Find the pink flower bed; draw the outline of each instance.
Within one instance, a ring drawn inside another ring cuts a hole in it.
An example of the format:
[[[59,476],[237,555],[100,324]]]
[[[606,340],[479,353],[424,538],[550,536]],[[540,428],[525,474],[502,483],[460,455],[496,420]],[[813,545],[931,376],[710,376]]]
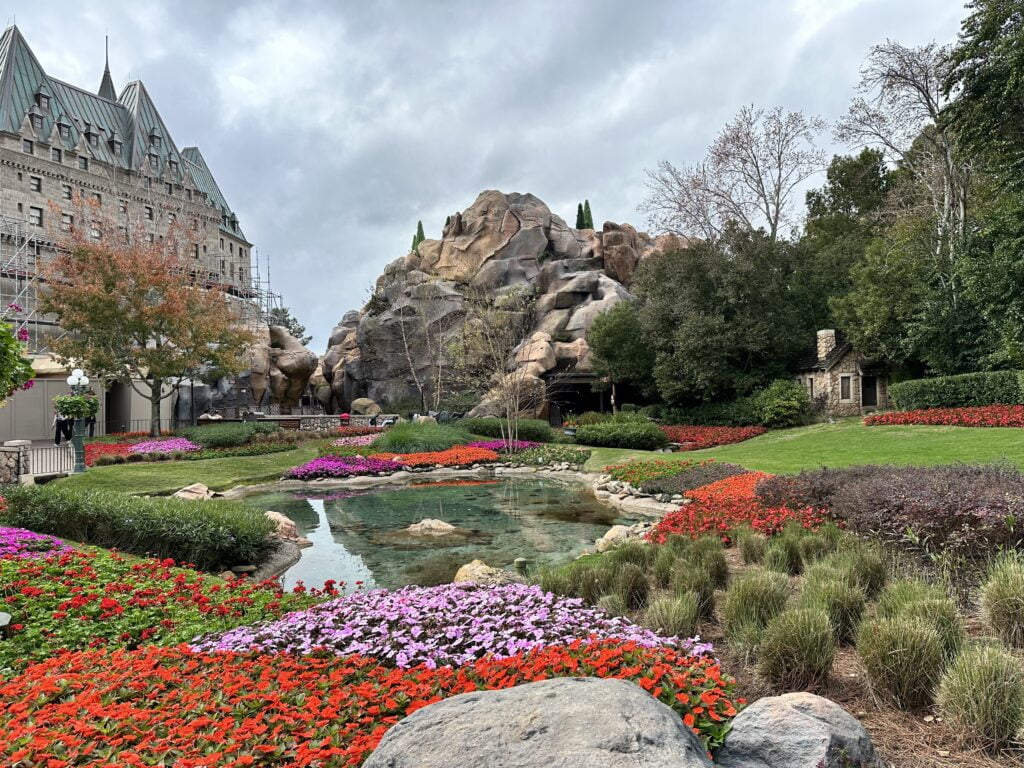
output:
[[[145,441],[133,444],[128,449],[130,453],[136,454],[143,453],[170,453],[178,451],[185,452],[199,451],[202,447],[184,438],[172,438],[170,439]]]

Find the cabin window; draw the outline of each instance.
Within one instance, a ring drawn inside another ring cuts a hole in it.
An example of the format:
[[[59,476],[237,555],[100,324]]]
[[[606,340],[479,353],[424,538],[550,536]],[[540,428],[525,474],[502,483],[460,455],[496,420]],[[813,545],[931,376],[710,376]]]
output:
[[[851,386],[851,376],[840,376],[840,400],[844,401],[848,401],[852,399],[851,394],[852,387]]]

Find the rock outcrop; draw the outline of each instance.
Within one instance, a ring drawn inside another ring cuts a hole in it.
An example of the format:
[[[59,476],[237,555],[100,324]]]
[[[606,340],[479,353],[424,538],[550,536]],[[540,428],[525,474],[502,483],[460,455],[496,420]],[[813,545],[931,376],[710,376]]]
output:
[[[262,405],[268,392],[271,402],[286,406],[297,405],[319,363],[317,356],[281,326],[269,326],[266,334],[253,349],[248,379],[253,401]]]
[[[348,311],[334,329],[319,367],[323,382],[316,390],[326,398],[329,388],[331,409],[346,412],[357,398],[369,398],[385,406],[418,396],[409,363],[421,382],[429,381],[435,358],[442,357],[464,321],[466,296],[475,291],[495,296],[527,285],[535,297],[533,330],[516,357],[516,364],[538,380],[560,371],[591,372],[586,335],[596,316],[620,302],[632,299],[630,290],[638,264],[650,254],[687,245],[675,236],[650,237],[627,224],[605,223],[600,231],[572,229],[534,195],[493,191],[482,192],[468,209],[450,216],[439,240],[424,240],[416,250],[390,263],[377,281],[372,299],[359,311]]]
[[[454,765],[517,768],[536,766],[555,768],[712,768],[701,743],[675,712],[633,684],[622,680],[587,678],[552,679],[506,689],[462,694],[422,708],[392,727],[364,764],[365,768],[449,768]]]

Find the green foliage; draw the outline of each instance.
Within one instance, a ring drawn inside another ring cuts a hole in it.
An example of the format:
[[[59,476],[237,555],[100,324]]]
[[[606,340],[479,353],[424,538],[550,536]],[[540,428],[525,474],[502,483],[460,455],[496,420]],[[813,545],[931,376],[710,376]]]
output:
[[[566,445],[543,445],[508,455],[504,460],[510,463],[539,466],[546,466],[551,464],[566,463],[578,466],[585,464],[591,455],[591,451],[585,448]]]
[[[769,542],[764,555],[763,564],[768,570],[793,576],[801,574],[803,568],[803,561],[801,551],[801,541],[798,537],[789,535],[781,535],[775,537]]]
[[[876,597],[885,585],[888,578],[888,569],[878,550],[874,546],[858,543],[845,548],[841,551],[828,557],[821,561],[824,566],[835,568],[846,582],[863,590],[869,599]]]
[[[806,388],[791,379],[780,379],[773,382],[754,396],[755,407],[760,423],[769,428],[781,428],[797,426],[806,421],[810,412],[811,404]]]
[[[775,617],[766,625],[759,648],[759,672],[775,689],[788,690],[802,690],[819,686],[827,680],[837,651],[836,639],[828,615],[817,607],[788,609]]]
[[[998,558],[991,569],[981,589],[981,607],[985,622],[1008,647],[1020,649],[1024,647],[1024,557],[1017,553],[1007,553]]]
[[[761,563],[765,555],[768,543],[767,538],[749,527],[743,527],[738,529],[732,534],[744,563],[748,565]]]
[[[657,554],[657,548],[653,545],[639,540],[628,540],[608,551],[605,557],[616,565],[633,564],[638,566],[645,570],[653,563]]]
[[[816,579],[811,581],[805,581],[798,602],[799,607],[819,609],[829,617],[837,642],[844,644],[852,640],[859,625],[866,603],[865,597],[862,591],[839,580]]]
[[[901,616],[912,619],[918,619],[932,626],[940,637],[944,653],[947,660],[954,658],[963,646],[967,636],[963,621],[958,612],[956,606],[950,598],[915,601],[904,607]]]
[[[258,434],[268,434],[278,431],[280,427],[276,422],[268,421],[254,421],[250,422],[227,423],[188,427],[176,431],[176,435],[183,437],[201,446],[205,449],[238,447],[247,444]]]
[[[219,500],[192,501],[170,498],[143,498],[97,491],[78,491],[48,484],[40,486],[10,486],[3,490],[8,507],[0,516],[5,524],[76,541],[137,554],[166,558],[208,569],[255,562],[263,556],[274,526],[261,511],[238,502]]]
[[[757,410],[755,396],[747,396],[724,402],[707,402],[693,406],[675,406],[653,405],[644,409],[645,414],[667,424],[685,424],[715,426],[760,426],[760,415]]]
[[[618,617],[624,616],[628,613],[629,609],[627,605],[621,596],[615,593],[602,596],[598,602],[598,607],[607,614],[611,616]]]
[[[596,424],[582,426],[577,429],[576,436],[577,442],[584,445],[639,450],[654,450],[668,445],[668,439],[659,427],[640,415],[620,413],[618,418]]]
[[[965,649],[950,666],[940,681],[937,699],[940,712],[948,723],[967,745],[993,750],[1004,749],[1014,743],[1024,724],[1024,668],[1019,660],[1010,653],[995,645],[981,645]]]
[[[650,585],[647,577],[644,568],[631,562],[626,562],[619,567],[614,586],[614,593],[620,597],[629,610],[639,610],[645,607],[648,601],[650,590]]]
[[[468,418],[460,420],[456,423],[459,428],[473,435],[494,438],[501,438],[507,436],[507,424],[505,420],[491,417],[483,418]],[[526,441],[549,442],[552,436],[552,430],[547,421],[536,419],[520,419],[518,423],[518,439]]]
[[[415,252],[420,244],[426,239],[423,227],[422,221],[417,221],[417,228],[412,240],[411,251]]]
[[[890,385],[889,395],[898,407],[905,410],[929,408],[950,408],[970,406],[983,406],[997,404],[1024,404],[1024,371],[1003,371],[981,372],[910,380]]]
[[[685,557],[678,557],[673,568],[671,587],[673,593],[678,597],[691,595],[695,598],[699,617],[704,618],[709,618],[713,616],[715,603],[715,579],[709,571],[698,564],[689,562]]]
[[[586,229],[586,221],[583,207],[583,203],[578,203],[575,228],[578,229]]]
[[[946,659],[941,636],[928,623],[915,618],[895,617],[863,622],[857,637],[857,648],[873,691],[878,698],[886,700],[900,708],[911,709],[925,706],[931,703],[934,691],[943,671]]]
[[[99,399],[94,395],[59,395],[53,398],[54,406],[58,413],[64,416],[77,419],[85,419],[97,416],[99,409]]]
[[[644,331],[640,321],[640,315],[634,302],[624,300],[596,317],[587,334],[587,342],[591,350],[593,370],[601,377],[609,379],[612,383],[630,383],[644,391],[653,391],[651,373],[655,359],[653,348],[644,341]]]
[[[724,588],[728,582],[729,572],[722,541],[718,536],[703,536],[690,543],[683,556],[690,562],[707,572],[712,579],[716,588]]]
[[[10,395],[20,389],[24,388],[34,375],[30,360],[25,356],[25,346],[22,340],[18,338],[14,329],[8,321],[7,313],[14,310],[5,307],[0,307],[0,407],[4,404]]]
[[[698,598],[693,594],[685,594],[681,596],[669,597],[658,597],[650,603],[645,614],[644,625],[663,635],[685,638],[693,637],[696,633],[699,616]]]
[[[924,601],[939,601],[947,599],[947,595],[944,589],[939,585],[915,579],[903,579],[890,583],[879,596],[877,607],[878,615],[883,618],[892,618],[902,615],[907,607],[912,604]]]
[[[594,222],[589,202],[589,200],[585,200],[583,207],[584,227],[590,229],[594,229]]]
[[[735,577],[724,595],[722,607],[723,625],[727,636],[731,637],[736,631],[751,626],[766,627],[771,619],[783,611],[790,594],[790,583],[784,575],[770,571],[757,570]]]
[[[427,422],[420,423],[402,422],[391,427],[375,439],[372,444],[373,450],[385,453],[414,453],[446,450],[456,445],[464,444],[470,440],[468,434],[458,427]]]

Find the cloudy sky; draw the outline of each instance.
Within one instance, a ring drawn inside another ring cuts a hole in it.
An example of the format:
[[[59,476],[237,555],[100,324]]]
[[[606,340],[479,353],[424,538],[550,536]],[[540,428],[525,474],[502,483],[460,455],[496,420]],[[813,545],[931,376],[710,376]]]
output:
[[[908,44],[954,40],[963,12],[959,0],[524,0],[513,3],[428,0],[282,2],[59,0],[18,6],[16,22],[49,75],[92,89],[98,87],[103,65],[103,35],[109,31],[112,71],[118,90],[130,79],[143,79],[179,147],[199,145],[248,236],[270,261],[275,288],[315,337],[311,347],[322,352],[331,328],[346,310],[359,307],[383,266],[406,252],[419,218],[429,237],[438,237],[446,215],[466,208],[484,188],[534,193],[573,224],[577,201],[589,197],[597,225],[606,220],[644,224],[636,205],[642,200],[644,171],[664,158],[681,165],[698,160],[717,131],[744,104],[802,110],[831,121],[844,112],[868,47],[889,38]]]

